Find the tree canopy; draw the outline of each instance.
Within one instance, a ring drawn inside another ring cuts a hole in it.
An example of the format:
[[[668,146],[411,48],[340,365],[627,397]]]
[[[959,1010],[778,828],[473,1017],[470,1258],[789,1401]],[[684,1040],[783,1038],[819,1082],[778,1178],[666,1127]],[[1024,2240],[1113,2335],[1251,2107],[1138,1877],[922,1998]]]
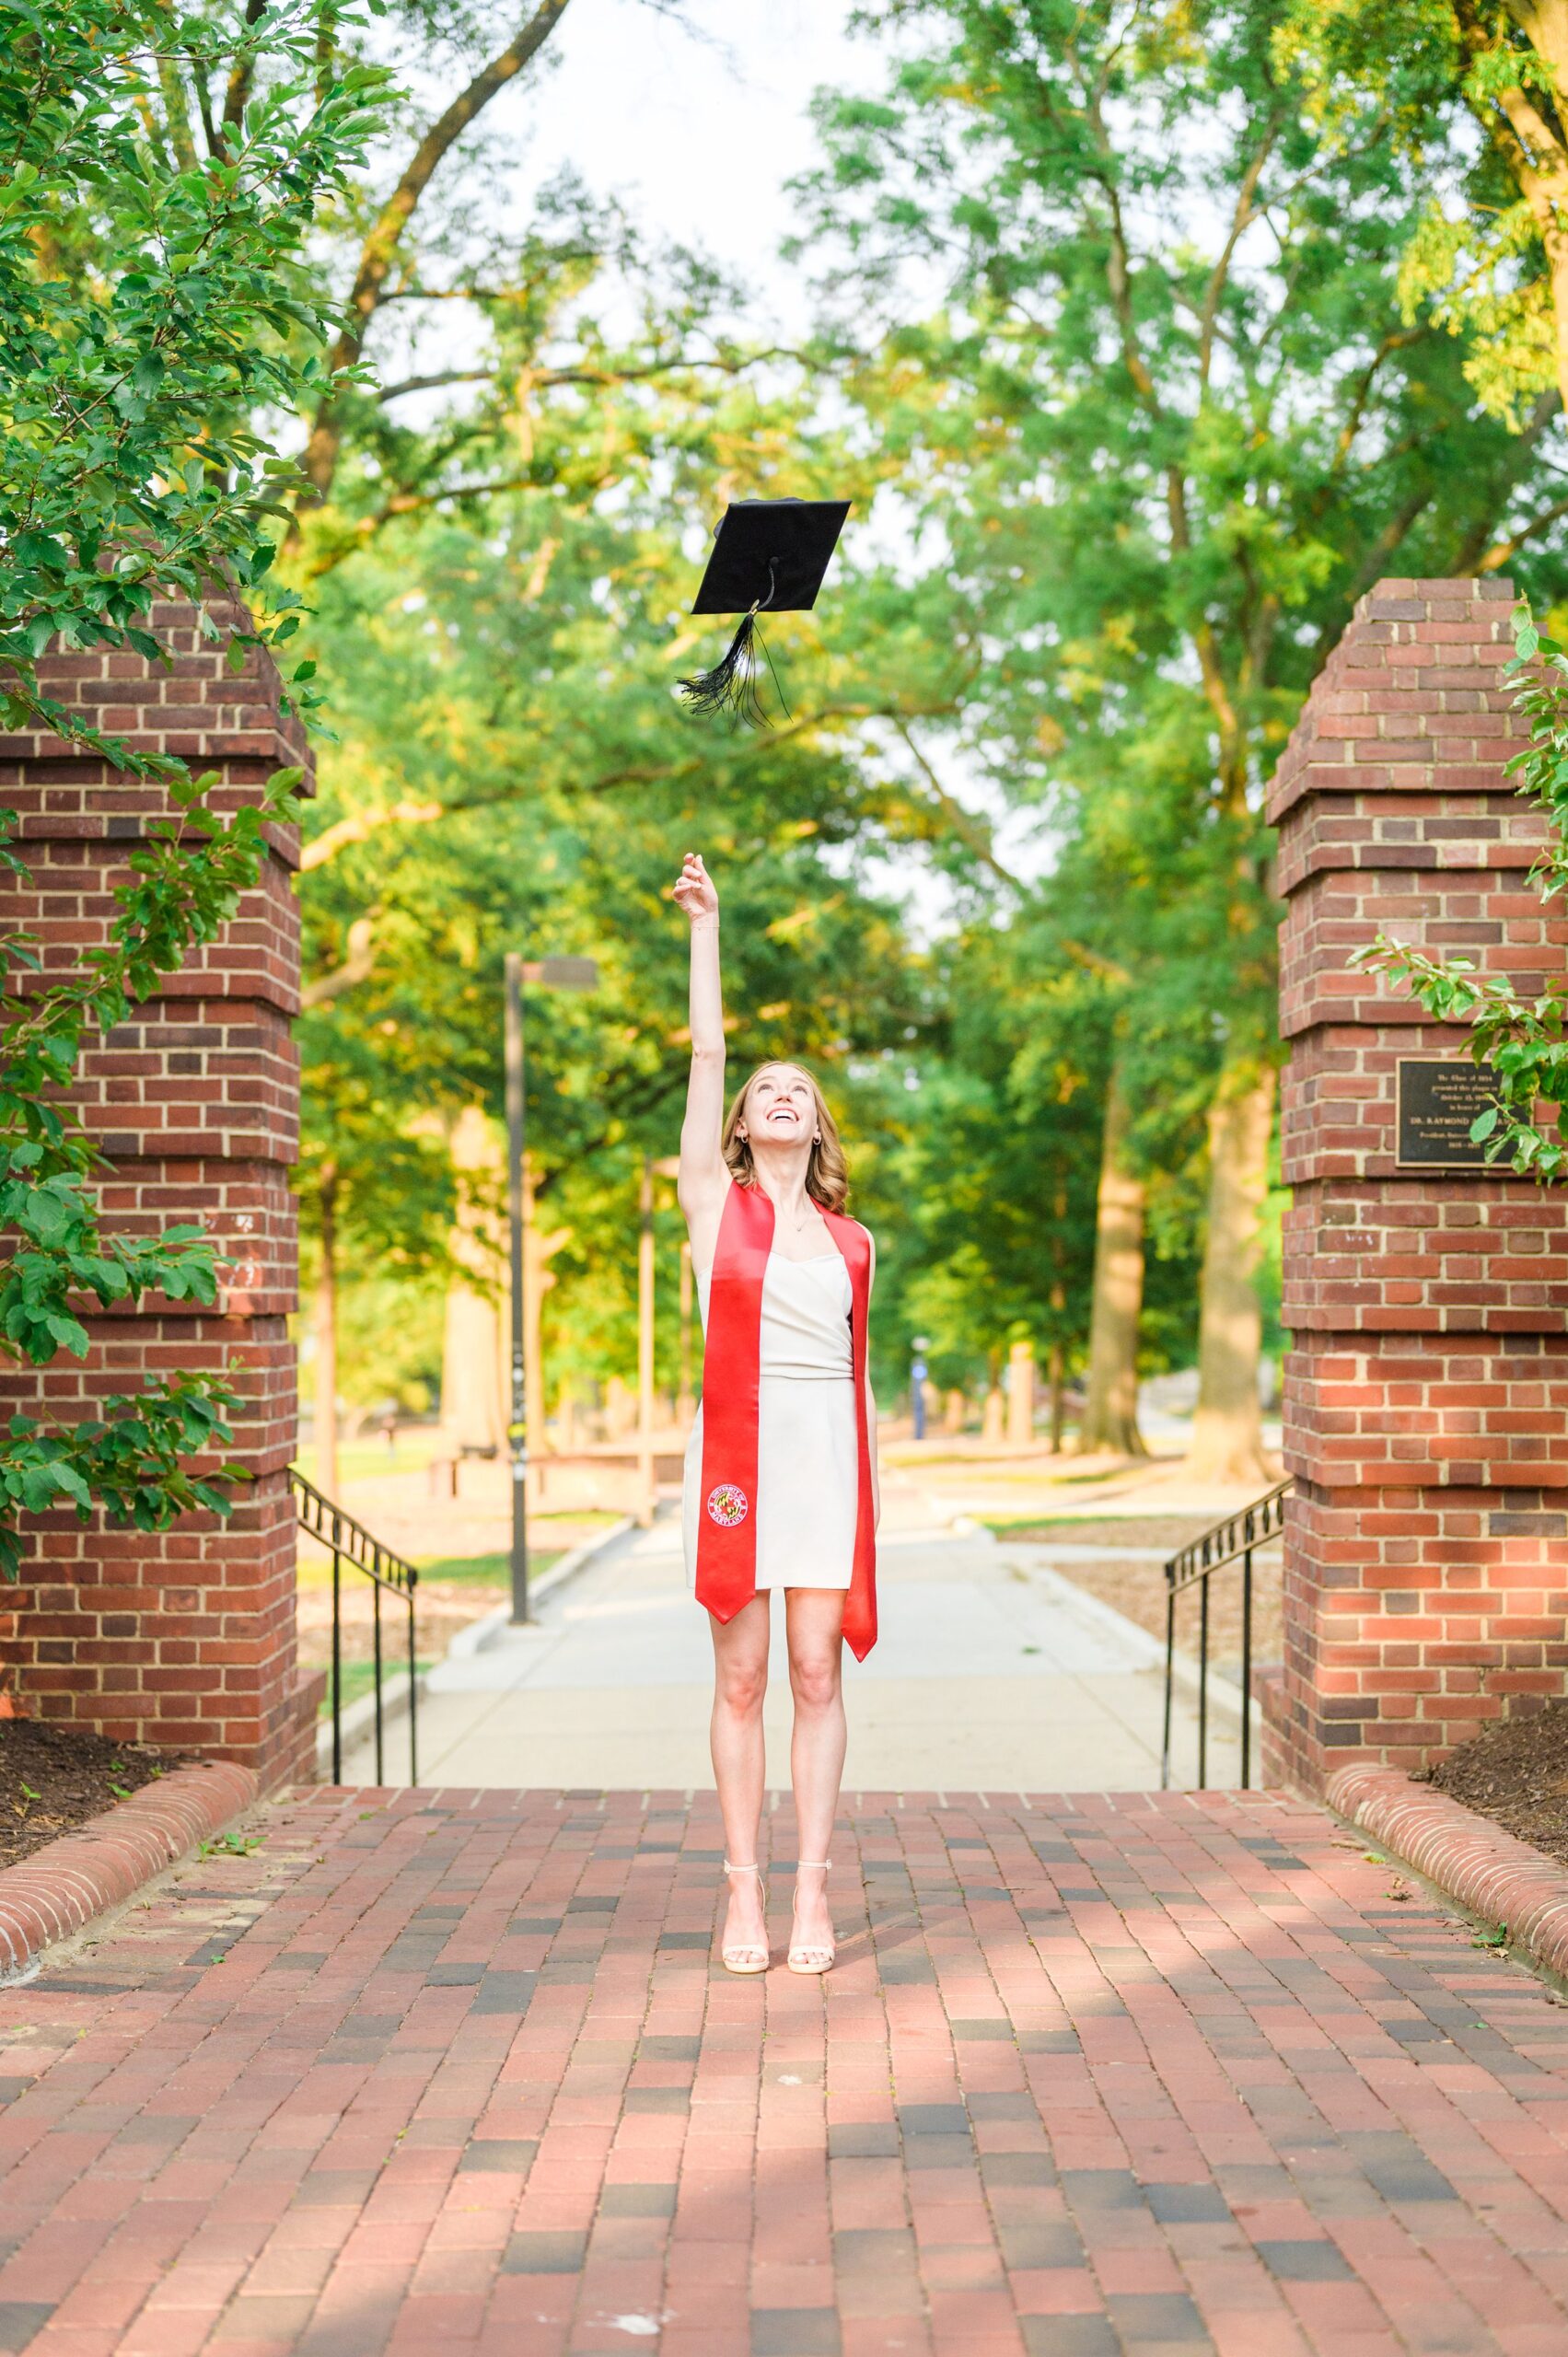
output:
[[[304,264],[310,230],[323,203],[362,166],[386,76],[370,64],[323,72],[317,58],[319,0],[281,0],[227,43],[199,12],[99,0],[44,14],[8,0],[0,13],[0,702],[7,726],[104,754],[167,799],[129,859],[105,939],[64,971],[45,970],[25,928],[6,934],[6,993],[0,1014],[0,1220],[15,1241],[0,1271],[0,1348],[34,1366],[88,1349],[78,1305],[142,1297],[213,1300],[214,1253],[194,1226],[177,1224],[152,1237],[120,1234],[102,1218],[96,1181],[104,1166],[82,1123],[61,1100],[87,1038],[108,1030],[223,924],[258,870],[263,819],[288,812],[300,772],[279,772],[260,796],[225,817],[213,807],[217,777],[104,737],[91,710],[41,691],[38,665],[47,647],[124,649],[163,662],[155,599],[244,592],[252,616],[229,631],[231,655],[283,644],[297,626],[296,593],[273,584],[273,517],[288,468],[260,425],[265,411],[293,408],[325,383],[318,353],[327,306]],[[14,1576],[21,1555],[17,1516],[61,1503],[155,1528],[194,1504],[225,1508],[226,1484],[192,1475],[188,1461],[224,1437],[222,1381],[181,1375],[109,1402],[101,1420],[56,1424],[17,1414],[0,1446],[0,1570]],[[199,80],[220,56],[238,92],[199,159],[186,136],[173,48]],[[0,863],[25,878],[11,812],[0,812]]]
[[[887,1377],[922,1330],[940,1380],[976,1383],[1013,1331],[1084,1367],[1108,1173],[1148,1250],[1126,1350],[1150,1366],[1192,1352],[1244,1457],[1248,1370],[1209,1357],[1210,1308],[1258,1277],[1277,1028],[1267,774],[1356,597],[1382,575],[1512,570],[1542,608],[1564,591],[1554,215],[1540,207],[1560,134],[1550,11],[1446,0],[1135,6],[1114,0],[867,0],[856,18],[881,87],[819,101],[819,166],[796,192],[817,325],[785,350],[755,296],[567,174],[518,211],[498,102],[536,94],[568,0],[540,0],[498,29],[463,0],[391,0],[374,21],[315,0],[158,20],[82,17],[52,36],[41,102],[18,69],[7,328],[18,363],[7,678],[26,710],[32,656],[60,630],[144,648],[151,582],[190,586],[224,566],[292,668],[294,696],[331,706],[304,863],[307,1223],[331,1222],[347,1277],[433,1297],[452,1276],[453,1125],[501,1104],[500,975],[505,951],[594,956],[601,988],[530,1009],[529,1126],[540,1205],[565,1230],[550,1311],[556,1364],[587,1376],[627,1366],[637,1172],[670,1148],[684,1067],[683,938],[663,896],[683,850],[700,846],[724,884],[735,1060],[792,1052],[816,1063],[847,1110],[861,1207],[886,1234],[879,1321]],[[703,731],[673,694],[709,641],[687,610],[708,530],[728,497],[848,493],[855,517],[819,612],[770,628],[789,704],[771,733]],[[253,818],[217,827],[195,784],[169,780],[185,801],[149,973],[231,904]],[[107,472],[52,428],[64,371],[115,424]],[[174,1238],[160,1263],[210,1283],[197,1240]],[[938,917],[915,917],[907,888],[923,868]]]
[[[576,185],[561,184],[509,243],[482,223],[453,250],[422,192],[368,314],[370,342],[393,335],[389,308],[461,294],[482,326],[460,377],[431,398],[429,367],[336,398],[331,469],[300,517],[294,564],[320,609],[310,643],[345,700],[309,854],[310,1070],[353,1050],[412,1121],[433,1105],[499,1104],[498,955],[509,944],[600,956],[602,994],[540,1011],[529,1108],[544,1190],[575,1204],[556,1302],[563,1328],[588,1234],[631,1236],[634,1160],[667,1147],[681,1048],[680,938],[661,919],[659,888],[689,836],[733,882],[731,1007],[761,1051],[825,1056],[852,1096],[866,1205],[897,1224],[881,1294],[890,1356],[929,1329],[946,1372],[973,1375],[1014,1327],[1080,1361],[1086,1344],[1103,1113],[1113,1081],[1133,1111],[1121,1151],[1137,1175],[1154,1247],[1141,1329],[1145,1364],[1191,1350],[1207,1170],[1240,1147],[1226,1107],[1266,1100],[1276,1054],[1273,898],[1262,788],[1307,688],[1359,594],[1381,575],[1517,567],[1537,594],[1556,594],[1563,541],[1547,508],[1562,435],[1555,394],[1535,383],[1501,406],[1476,377],[1485,322],[1449,315],[1411,261],[1464,157],[1458,84],[1427,81],[1423,140],[1383,70],[1344,71],[1348,15],[1314,40],[1261,1],[1153,12],[1053,0],[872,0],[857,19],[888,79],[875,99],[821,98],[822,167],[800,190],[800,252],[819,277],[816,338],[784,354],[700,258],[658,250]],[[769,738],[694,732],[669,695],[700,641],[684,611],[705,528],[727,495],[849,490],[860,518],[819,615],[780,636],[792,716]],[[958,932],[926,947],[911,938],[879,877],[914,847],[944,878]],[[1266,1164],[1251,1156],[1227,1281],[1257,1270]],[[997,849],[995,813],[1030,813],[1039,846],[1025,881]],[[369,204],[350,242],[356,273],[386,214]]]

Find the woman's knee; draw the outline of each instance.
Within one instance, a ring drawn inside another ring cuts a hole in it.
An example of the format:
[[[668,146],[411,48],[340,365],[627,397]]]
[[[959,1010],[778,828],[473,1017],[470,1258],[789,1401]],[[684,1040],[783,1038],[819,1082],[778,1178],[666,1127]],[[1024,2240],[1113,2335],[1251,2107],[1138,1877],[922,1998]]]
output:
[[[790,1666],[791,1685],[796,1706],[806,1711],[822,1711],[832,1707],[839,1699],[841,1684],[840,1658],[837,1649],[819,1651],[812,1648],[800,1650],[792,1655]]]
[[[721,1661],[716,1665],[715,1686],[718,1700],[726,1710],[738,1716],[757,1716],[762,1712],[767,1684],[767,1661],[741,1658],[732,1661]]]

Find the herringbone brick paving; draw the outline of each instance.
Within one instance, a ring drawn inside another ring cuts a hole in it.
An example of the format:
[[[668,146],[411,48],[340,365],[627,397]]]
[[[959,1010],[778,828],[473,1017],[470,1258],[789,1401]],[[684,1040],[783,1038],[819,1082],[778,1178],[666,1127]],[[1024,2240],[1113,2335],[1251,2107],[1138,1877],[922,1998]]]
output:
[[[409,2357],[445,2349],[530,2357],[647,2349],[664,2357],[1064,2357],[1488,2352],[1561,2357],[1568,2340],[1568,2018],[1552,1995],[1316,1810],[1277,1795],[857,1795],[840,1819],[832,1887],[842,1959],[829,1981],[726,1977],[712,1954],[721,1839],[709,1795],[429,1792],[306,1794],[270,1814],[254,1854],[210,1854],[87,1950],[52,1957],[33,1986],[0,1991],[0,2349],[52,2357]],[[784,1809],[769,1817],[782,1946],[793,1842]]]

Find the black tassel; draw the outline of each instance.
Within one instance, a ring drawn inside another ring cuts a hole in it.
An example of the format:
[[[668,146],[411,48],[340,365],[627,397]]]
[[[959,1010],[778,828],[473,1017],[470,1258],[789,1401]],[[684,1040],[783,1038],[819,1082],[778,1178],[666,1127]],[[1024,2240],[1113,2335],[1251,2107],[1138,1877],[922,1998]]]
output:
[[[755,607],[744,616],[721,663],[705,673],[679,679],[677,686],[693,713],[705,716],[729,714],[733,724],[763,728],[769,725],[757,693],[759,648],[766,657],[756,625]]]
[[[708,672],[678,680],[678,688],[693,713],[706,716],[728,713],[732,726],[742,724],[759,729],[772,726],[757,692],[762,662],[766,664],[785,718],[791,716],[776,672],[757,623],[759,608],[771,605],[775,593],[776,575],[773,560],[769,561],[768,596],[756,601],[743,618],[721,663]]]

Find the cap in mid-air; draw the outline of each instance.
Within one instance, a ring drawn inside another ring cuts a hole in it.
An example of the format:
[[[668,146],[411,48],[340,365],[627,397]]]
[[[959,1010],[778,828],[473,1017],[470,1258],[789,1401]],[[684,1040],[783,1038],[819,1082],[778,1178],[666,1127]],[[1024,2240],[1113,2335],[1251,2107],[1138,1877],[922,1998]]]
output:
[[[752,726],[769,725],[758,695],[759,656],[773,669],[756,626],[758,613],[809,610],[814,604],[851,503],[782,498],[731,503],[716,528],[713,550],[691,611],[696,614],[741,614],[741,621],[724,657],[711,671],[679,680],[679,688],[694,713],[727,713]]]

